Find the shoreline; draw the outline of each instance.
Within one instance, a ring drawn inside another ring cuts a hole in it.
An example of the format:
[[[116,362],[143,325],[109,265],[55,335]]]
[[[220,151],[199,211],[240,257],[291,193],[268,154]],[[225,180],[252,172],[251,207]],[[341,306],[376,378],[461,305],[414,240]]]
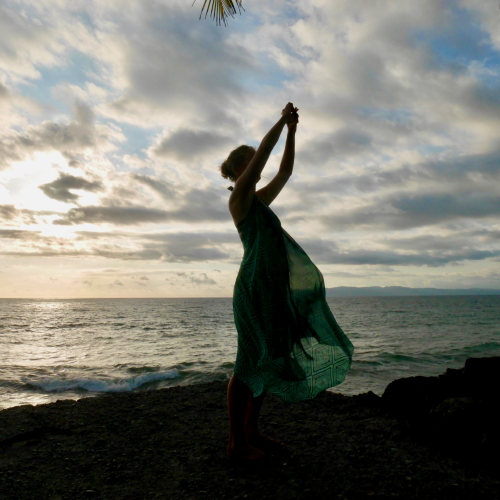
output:
[[[78,400],[64,400],[37,406],[17,406],[0,411],[0,499],[142,499],[146,498],[173,499],[288,499],[315,500],[325,498],[356,499],[360,498],[451,499],[500,499],[500,482],[486,464],[467,462],[445,447],[431,446],[412,427],[411,418],[389,411],[400,393],[408,392],[400,381],[415,384],[415,379],[439,379],[439,377],[413,377],[393,382],[387,401],[371,393],[348,396],[325,391],[312,400],[291,404],[283,402],[271,394],[267,394],[262,408],[260,424],[262,432],[287,444],[290,453],[272,463],[241,466],[231,464],[227,459],[228,420],[226,402],[227,382],[220,381],[134,393],[106,394]],[[397,404],[399,411],[405,405]]]

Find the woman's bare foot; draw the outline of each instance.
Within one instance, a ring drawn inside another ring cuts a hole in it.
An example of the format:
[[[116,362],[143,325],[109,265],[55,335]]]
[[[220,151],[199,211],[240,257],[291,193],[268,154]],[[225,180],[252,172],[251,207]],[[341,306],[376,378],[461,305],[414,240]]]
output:
[[[270,454],[288,452],[286,445],[264,435],[259,432],[253,432],[251,433],[247,433],[246,436],[249,445],[253,446],[265,452]]]
[[[227,448],[227,454],[228,458],[233,459],[255,461],[269,459],[270,457],[267,453],[250,445],[246,445],[242,447],[236,447],[230,443]]]

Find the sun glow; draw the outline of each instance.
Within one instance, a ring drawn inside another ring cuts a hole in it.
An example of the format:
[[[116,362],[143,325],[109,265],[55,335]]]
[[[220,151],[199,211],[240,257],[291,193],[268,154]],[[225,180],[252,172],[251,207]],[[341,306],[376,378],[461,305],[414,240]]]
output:
[[[60,152],[42,152],[40,153],[34,153],[33,158],[23,161],[13,163],[12,168],[5,171],[0,174],[0,183],[7,190],[6,203],[14,204],[19,208],[40,211],[58,211],[65,212],[71,204],[55,200],[48,197],[40,190],[39,186],[54,181],[57,177],[59,172],[68,172],[75,176],[75,169],[72,169],[67,166],[67,161]]]

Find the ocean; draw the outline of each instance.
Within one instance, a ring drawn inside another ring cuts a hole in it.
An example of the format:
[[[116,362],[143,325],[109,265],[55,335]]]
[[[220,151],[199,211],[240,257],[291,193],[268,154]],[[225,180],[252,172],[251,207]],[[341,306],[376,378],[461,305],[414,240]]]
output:
[[[27,404],[42,404],[61,399],[78,399],[103,393],[140,391],[220,380],[228,381],[231,376],[237,350],[237,336],[233,319],[231,298],[181,298],[177,299],[83,299],[61,300],[0,299],[0,409]],[[328,298],[327,302],[338,322],[355,346],[352,368],[343,384],[327,390],[350,395],[371,391],[381,395],[391,380],[416,375],[437,375],[449,368],[460,368],[468,357],[500,356],[500,296],[438,296],[434,297],[372,297]]]

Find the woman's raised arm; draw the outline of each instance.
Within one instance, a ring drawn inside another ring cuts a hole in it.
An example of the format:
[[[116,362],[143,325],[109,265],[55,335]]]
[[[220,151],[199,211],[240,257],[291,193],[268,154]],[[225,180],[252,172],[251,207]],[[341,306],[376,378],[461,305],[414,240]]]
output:
[[[253,190],[259,179],[273,149],[280,137],[282,131],[285,125],[294,121],[295,119],[292,113],[294,108],[292,103],[288,103],[282,112],[282,116],[266,135],[263,139],[260,145],[252,159],[244,171],[235,182],[235,186],[231,194],[230,199],[237,199],[246,198]]]

